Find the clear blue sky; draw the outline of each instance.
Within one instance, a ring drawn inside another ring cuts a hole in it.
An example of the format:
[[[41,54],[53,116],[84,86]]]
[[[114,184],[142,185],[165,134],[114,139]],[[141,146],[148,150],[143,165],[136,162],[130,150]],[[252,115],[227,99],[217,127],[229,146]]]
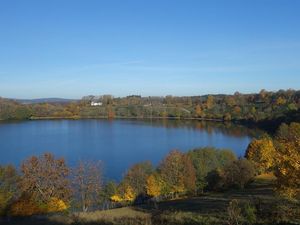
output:
[[[112,94],[116,96],[123,96],[131,94],[152,95],[196,95],[210,93],[256,92],[263,88],[270,90],[293,88],[300,90],[300,0],[209,0],[205,1],[197,0],[135,0],[35,0],[0,0],[0,96],[20,98],[54,97],[77,98],[90,94]]]

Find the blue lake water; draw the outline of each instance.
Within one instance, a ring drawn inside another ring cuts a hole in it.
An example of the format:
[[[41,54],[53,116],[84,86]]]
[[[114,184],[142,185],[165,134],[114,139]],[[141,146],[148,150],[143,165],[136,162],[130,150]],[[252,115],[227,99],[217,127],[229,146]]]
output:
[[[11,163],[17,166],[26,158],[33,155],[37,155],[47,152],[51,152],[56,156],[65,158],[68,164],[72,166],[79,160],[101,160],[104,165],[105,177],[112,179],[120,179],[128,167],[137,162],[148,160],[157,165],[164,156],[172,149],[178,149],[185,151],[198,147],[213,146],[219,148],[227,148],[231,149],[239,156],[243,156],[246,148],[252,138],[257,132],[242,126],[217,122],[177,121],[169,121],[159,120],[155,121],[127,120],[44,120],[42,121],[4,122],[0,122],[0,164],[6,164]]]

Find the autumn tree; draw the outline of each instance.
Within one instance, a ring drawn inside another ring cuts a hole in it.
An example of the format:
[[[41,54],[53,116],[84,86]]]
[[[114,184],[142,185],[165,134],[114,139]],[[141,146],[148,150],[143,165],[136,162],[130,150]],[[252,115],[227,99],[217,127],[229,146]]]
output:
[[[286,103],[286,99],[280,96],[280,98],[279,96],[276,100],[276,104],[279,105],[284,105]]]
[[[273,142],[271,138],[267,136],[265,136],[259,139],[253,139],[249,145],[246,151],[245,157],[256,165],[256,167],[259,173],[262,173],[267,171],[271,169],[274,165],[274,163],[276,152]]]
[[[213,107],[214,103],[214,97],[210,95],[207,97],[206,106],[207,104],[207,109],[211,109]]]
[[[117,190],[117,191],[112,197],[111,195],[111,200],[115,202],[128,202],[130,203],[134,201],[137,196],[136,195],[132,187],[128,184],[124,182],[121,182],[118,187]]]
[[[45,153],[44,155],[37,157],[33,156],[23,162],[21,166],[21,170],[22,174],[20,186],[21,187],[21,191],[31,196],[34,200],[43,204],[47,204],[55,199],[61,200],[68,203],[70,196],[70,183],[68,178],[69,170],[63,158],[57,159],[50,153]]]
[[[19,177],[16,170],[12,165],[7,165],[9,166],[0,166],[0,216],[5,214],[8,209],[8,207],[12,201],[13,201],[17,194],[17,186],[19,179]]]
[[[261,100],[265,100],[265,99],[267,96],[268,92],[264,89],[262,89],[259,94],[259,96]]]
[[[161,177],[158,173],[153,173],[147,178],[146,187],[147,194],[152,197],[157,197],[161,195],[164,187],[164,183]]]
[[[242,110],[241,107],[237,106],[235,106],[233,110],[234,114],[237,116],[239,116],[240,115]]]
[[[107,108],[107,115],[108,119],[113,119],[115,117],[115,113],[113,107],[109,105]]]
[[[124,196],[123,194],[124,198],[122,198],[126,201],[132,202],[132,200],[133,202],[136,196],[136,194],[135,194],[133,189],[130,185],[126,185],[125,187]]]
[[[161,163],[159,167],[159,171],[160,171],[163,182],[165,182],[166,186],[166,192],[173,193],[191,192],[195,191],[195,181],[196,179],[195,170],[189,157],[177,150],[172,150]]]
[[[300,123],[292,123],[288,126],[287,124],[282,124],[278,130],[275,138],[276,148],[277,153],[275,160],[275,175],[277,178],[277,185],[276,189],[282,194],[286,196],[291,198],[296,197],[300,195]]]
[[[167,105],[172,105],[173,101],[173,96],[172,95],[168,95],[165,97],[165,101]]]
[[[197,104],[195,108],[195,113],[196,117],[201,117],[203,113],[202,114],[202,109],[200,105],[201,104]]]
[[[234,97],[233,96],[229,96],[225,98],[225,102],[228,106],[233,107],[235,104],[236,106],[236,101]]]
[[[83,212],[87,212],[89,208],[93,206],[97,203],[101,193],[102,189],[102,185],[103,181],[102,176],[102,166],[101,162],[84,161],[80,161],[78,165],[74,170],[73,172],[74,176],[73,181],[73,185],[75,189],[75,196],[79,198],[79,201]]]
[[[229,113],[225,113],[224,117],[223,118],[224,121],[228,121],[232,120],[231,114]]]
[[[125,183],[132,188],[135,194],[136,195],[145,194],[146,192],[146,188],[145,190],[147,178],[149,177],[149,176],[153,171],[153,167],[151,163],[152,162],[146,161],[147,162],[142,162],[134,165],[130,168],[129,169],[123,179],[124,183]]]
[[[14,216],[23,216],[21,217],[27,216],[31,216],[36,214],[40,214],[44,212],[41,207],[41,204],[36,201],[33,197],[28,195],[28,194],[23,193],[18,199],[11,204],[9,211],[9,215]]]

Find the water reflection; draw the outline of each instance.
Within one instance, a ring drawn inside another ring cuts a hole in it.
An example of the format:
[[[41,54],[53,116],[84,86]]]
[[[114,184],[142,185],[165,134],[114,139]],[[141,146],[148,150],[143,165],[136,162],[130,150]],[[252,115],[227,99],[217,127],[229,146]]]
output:
[[[175,128],[180,128],[184,127],[188,129],[200,130],[204,130],[209,134],[213,133],[218,132],[225,134],[229,136],[238,137],[242,137],[247,136],[252,137],[256,137],[260,136],[266,132],[258,128],[250,128],[246,126],[230,122],[212,121],[185,120],[163,120],[155,119],[157,120],[152,120],[148,119],[150,120],[132,120],[132,125],[134,125],[136,121],[140,121],[139,122],[144,124],[158,127]]]

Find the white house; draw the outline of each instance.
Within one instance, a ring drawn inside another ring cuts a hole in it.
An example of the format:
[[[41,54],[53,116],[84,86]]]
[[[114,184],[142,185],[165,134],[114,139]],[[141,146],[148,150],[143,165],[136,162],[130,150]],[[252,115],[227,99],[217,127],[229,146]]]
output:
[[[91,106],[102,106],[103,103],[101,102],[96,102],[92,101],[91,104]]]

